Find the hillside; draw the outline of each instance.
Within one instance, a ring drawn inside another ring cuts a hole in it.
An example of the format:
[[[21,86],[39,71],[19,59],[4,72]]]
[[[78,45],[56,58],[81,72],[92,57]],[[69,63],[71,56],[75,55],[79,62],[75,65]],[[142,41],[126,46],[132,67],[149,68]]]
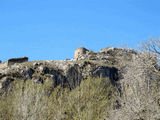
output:
[[[157,62],[157,58],[153,55],[148,53],[140,53],[133,50],[110,47],[102,49],[98,52],[90,51],[82,47],[78,47],[75,52],[75,55],[73,59],[62,60],[30,61],[26,60],[22,62],[16,59],[11,59],[4,63],[1,63],[0,68],[0,119],[3,120],[160,120],[160,97],[159,84],[160,86],[159,77],[159,67]]]

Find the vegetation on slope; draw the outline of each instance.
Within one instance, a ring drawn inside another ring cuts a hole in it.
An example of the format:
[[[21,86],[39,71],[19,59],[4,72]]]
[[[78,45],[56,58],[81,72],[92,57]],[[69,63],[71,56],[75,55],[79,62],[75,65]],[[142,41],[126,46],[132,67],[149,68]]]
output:
[[[160,41],[156,39],[153,39],[147,43],[144,43],[144,46],[143,51],[139,52],[131,62],[127,63],[126,63],[122,61],[120,65],[125,66],[125,69],[123,73],[123,78],[119,81],[121,86],[122,96],[118,98],[121,106],[119,109],[114,110],[110,110],[110,114],[107,120],[160,120],[160,76],[159,61],[160,55],[158,51],[159,51],[160,45]]]
[[[52,83],[46,82],[43,84],[38,84],[33,82],[33,80],[29,80],[24,82],[23,80],[16,80],[12,85],[12,87],[10,91],[7,95],[2,96],[0,99],[0,119],[4,120],[63,120],[96,120],[103,119],[106,117],[112,102],[112,93],[114,92],[114,88],[110,82],[109,79],[105,78],[89,78],[86,80],[82,81],[82,83],[76,89],[70,90],[66,88],[61,88],[59,85],[58,87],[53,89],[52,87]]]

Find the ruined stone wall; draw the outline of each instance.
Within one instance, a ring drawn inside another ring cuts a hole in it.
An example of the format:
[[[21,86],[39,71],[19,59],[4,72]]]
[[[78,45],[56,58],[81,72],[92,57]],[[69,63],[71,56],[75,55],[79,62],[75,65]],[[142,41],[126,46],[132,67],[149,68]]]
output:
[[[12,65],[16,63],[20,63],[27,62],[28,61],[28,57],[25,57],[21,58],[12,58],[7,61],[8,66]]]
[[[27,62],[28,61],[28,57],[24,57],[22,58],[12,58],[7,61],[3,63],[0,62],[0,68],[7,67],[12,65],[16,63],[20,63]]]
[[[80,47],[76,49],[75,52],[74,58],[76,59],[84,55],[88,52],[90,51],[88,50],[87,49],[83,47]]]

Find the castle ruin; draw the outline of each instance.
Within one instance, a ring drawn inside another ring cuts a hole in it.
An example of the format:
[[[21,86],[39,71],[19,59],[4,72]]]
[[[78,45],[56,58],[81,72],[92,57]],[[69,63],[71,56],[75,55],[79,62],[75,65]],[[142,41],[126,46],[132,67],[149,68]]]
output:
[[[13,65],[16,63],[19,63],[28,62],[28,57],[24,57],[20,58],[15,58],[7,59],[9,60],[5,62],[1,64],[0,63],[0,67],[5,67]]]
[[[74,56],[75,59],[77,59],[82,56],[86,54],[88,51],[89,53],[89,50],[83,47],[79,47],[77,48],[76,48]]]
[[[20,58],[14,58],[8,59],[7,64],[8,66],[12,65],[16,63],[19,63],[28,62],[28,57],[24,57]]]

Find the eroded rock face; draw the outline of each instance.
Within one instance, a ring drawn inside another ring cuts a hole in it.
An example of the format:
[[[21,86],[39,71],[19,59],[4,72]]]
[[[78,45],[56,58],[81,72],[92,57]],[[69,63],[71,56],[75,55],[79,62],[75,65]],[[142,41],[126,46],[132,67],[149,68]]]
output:
[[[25,67],[21,65],[15,66],[13,66],[9,69],[5,68],[8,69],[3,73],[2,71],[0,78],[1,85],[2,87],[0,88],[5,88],[13,81],[17,79],[25,80],[29,80],[33,79],[36,83],[42,83],[42,85],[45,81],[49,80],[53,82],[53,86],[56,87],[59,85],[60,85],[63,87],[70,87],[68,88],[73,89],[78,85],[80,85],[81,81],[88,78],[89,77],[101,77],[99,76],[105,77],[109,77],[112,82],[116,81],[115,75],[116,77],[117,75],[118,69],[114,68],[115,67],[110,67],[99,65],[97,65],[94,63],[84,61],[77,64],[78,63],[70,64],[72,63],[61,62],[61,64],[65,64],[67,67],[64,69],[63,67],[59,66],[56,65],[55,62],[45,62],[43,63],[39,66]],[[11,78],[13,79],[8,79]]]
[[[15,80],[33,80],[38,84],[42,84],[47,81],[51,81],[53,83],[53,87],[56,87],[60,85],[62,87],[68,87],[73,90],[76,86],[80,85],[81,81],[86,79],[89,77],[108,77],[112,83],[112,84],[116,84],[116,80],[117,82],[119,78],[118,70],[119,71],[118,65],[121,59],[125,59],[129,56],[131,58],[126,60],[130,61],[133,58],[131,57],[137,53],[133,51],[128,51],[123,49],[113,48],[102,49],[101,51],[96,53],[88,50],[84,48],[81,47],[75,50],[75,58],[77,59],[69,60],[47,61],[43,61],[27,62],[13,65],[8,67],[4,67],[0,68],[0,90],[7,90],[8,86]]]

